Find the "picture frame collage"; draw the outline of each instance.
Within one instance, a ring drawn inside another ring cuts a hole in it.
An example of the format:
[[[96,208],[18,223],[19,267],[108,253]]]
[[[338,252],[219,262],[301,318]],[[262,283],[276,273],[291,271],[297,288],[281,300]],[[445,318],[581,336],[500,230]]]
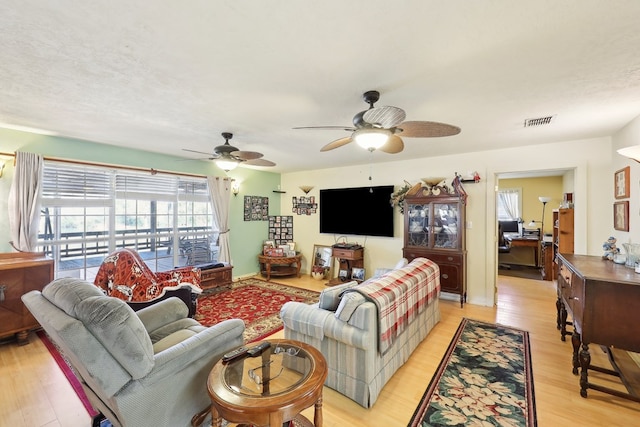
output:
[[[269,205],[269,198],[260,196],[244,196],[244,221],[265,221],[268,219]]]
[[[273,242],[276,247],[293,241],[293,216],[268,216],[268,240]]]

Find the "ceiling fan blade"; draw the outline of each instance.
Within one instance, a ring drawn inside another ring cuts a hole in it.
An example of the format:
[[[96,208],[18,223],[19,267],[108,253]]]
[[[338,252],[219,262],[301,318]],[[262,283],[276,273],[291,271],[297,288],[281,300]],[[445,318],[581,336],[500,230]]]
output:
[[[181,150],[186,151],[201,154],[203,154],[209,156],[215,156],[215,154],[208,153],[204,152],[196,151],[197,150],[184,149],[184,148]]]
[[[210,160],[214,160],[218,159],[210,156],[209,157],[201,158],[183,158],[176,160],[179,161],[197,161]]]
[[[378,124],[384,128],[392,128],[403,122],[406,117],[405,111],[397,107],[389,106],[382,106],[370,109],[365,112],[363,116],[364,121],[370,124]]]
[[[241,165],[262,166],[269,167],[277,165],[273,162],[265,159],[259,158],[257,159],[253,159],[245,161],[242,162]]]
[[[389,154],[395,154],[400,152],[404,150],[404,145],[403,141],[400,137],[396,135],[392,135],[386,143],[381,147],[378,150],[382,151]]]
[[[229,154],[242,160],[252,160],[257,159],[263,157],[263,154],[258,152],[248,151],[243,151],[237,150],[239,151],[234,151]]]
[[[341,138],[333,141],[326,145],[322,147],[320,151],[323,152],[338,148],[351,142],[352,142],[352,140],[351,135],[347,137]]]
[[[340,126],[307,126],[303,127],[295,127],[291,129],[318,129],[337,130],[342,130],[352,132],[356,130],[354,127]]]
[[[399,124],[397,127],[401,129],[400,136],[407,137],[419,137],[423,138],[428,137],[440,137],[451,136],[459,134],[461,130],[459,127],[439,122],[423,121],[407,121]]]

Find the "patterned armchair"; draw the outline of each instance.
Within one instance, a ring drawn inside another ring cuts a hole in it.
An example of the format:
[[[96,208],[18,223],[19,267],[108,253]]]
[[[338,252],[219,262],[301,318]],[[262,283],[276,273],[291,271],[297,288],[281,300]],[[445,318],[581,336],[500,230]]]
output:
[[[196,267],[184,267],[164,272],[152,272],[136,251],[125,248],[114,251],[103,260],[93,283],[103,290],[105,294],[126,301],[134,310],[138,310],[154,303],[172,296],[176,296],[183,300],[189,308],[189,315],[193,316],[195,312],[195,294],[203,292],[200,287],[201,277],[200,269]]]

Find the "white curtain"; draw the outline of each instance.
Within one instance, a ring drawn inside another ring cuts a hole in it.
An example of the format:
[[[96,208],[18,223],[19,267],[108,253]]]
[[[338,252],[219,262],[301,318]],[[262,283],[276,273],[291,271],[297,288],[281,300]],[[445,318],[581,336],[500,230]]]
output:
[[[229,178],[223,178],[208,176],[207,178],[214,214],[214,223],[220,231],[219,238],[219,251],[218,262],[231,262],[229,239],[229,229],[228,220],[232,180]]]
[[[43,172],[43,156],[34,153],[16,152],[16,165],[13,179],[8,198],[8,204],[11,245],[18,251],[35,252],[37,245]]]
[[[516,220],[520,217],[519,206],[519,191],[515,189],[508,189],[504,190],[500,190],[498,193],[498,213],[501,213],[505,216],[510,219]]]

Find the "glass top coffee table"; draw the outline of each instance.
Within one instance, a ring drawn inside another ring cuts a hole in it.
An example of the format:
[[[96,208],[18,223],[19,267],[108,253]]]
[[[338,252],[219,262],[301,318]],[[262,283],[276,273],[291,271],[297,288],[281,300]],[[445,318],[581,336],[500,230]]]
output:
[[[328,372],[326,361],[320,352],[311,346],[301,342],[281,339],[265,340],[271,344],[259,355],[242,357],[227,363],[220,361],[215,364],[208,378],[207,387],[211,400],[212,427],[220,427],[223,418],[230,422],[251,424],[260,426],[281,427],[285,422],[292,421],[295,426],[309,426],[322,427],[322,388]],[[314,405],[314,420],[313,424],[300,414],[302,410]],[[265,341],[248,346],[250,349]]]

